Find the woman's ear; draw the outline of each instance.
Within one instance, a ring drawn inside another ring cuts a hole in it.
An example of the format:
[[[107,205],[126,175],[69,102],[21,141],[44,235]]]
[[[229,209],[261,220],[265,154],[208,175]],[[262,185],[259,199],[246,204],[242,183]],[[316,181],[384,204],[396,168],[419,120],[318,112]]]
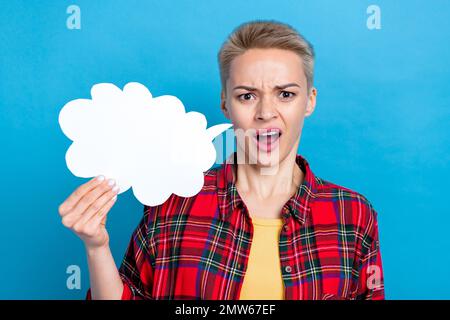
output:
[[[221,93],[221,101],[220,103],[221,109],[223,113],[227,119],[231,119],[230,118],[229,112],[226,106],[226,94],[224,90],[222,90]]]
[[[308,117],[314,112],[316,104],[317,90],[315,87],[312,87],[309,94],[306,108],[305,113],[305,117]]]

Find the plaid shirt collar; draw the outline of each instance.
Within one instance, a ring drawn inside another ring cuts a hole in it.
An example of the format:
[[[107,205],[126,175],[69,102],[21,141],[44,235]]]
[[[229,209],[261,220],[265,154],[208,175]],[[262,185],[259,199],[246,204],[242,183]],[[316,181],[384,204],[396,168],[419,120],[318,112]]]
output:
[[[307,160],[300,155],[297,154],[296,159],[296,164],[300,167],[304,174],[304,178],[302,183],[299,187],[296,192],[283,207],[283,212],[284,218],[288,218],[291,214],[295,218],[302,224],[304,223],[311,210],[311,205],[316,195],[317,185],[316,177],[311,170]],[[217,188],[219,209],[221,219],[226,220],[236,208],[243,208],[245,205],[238,192],[233,177],[233,167],[236,162],[237,153],[235,151],[217,171]]]

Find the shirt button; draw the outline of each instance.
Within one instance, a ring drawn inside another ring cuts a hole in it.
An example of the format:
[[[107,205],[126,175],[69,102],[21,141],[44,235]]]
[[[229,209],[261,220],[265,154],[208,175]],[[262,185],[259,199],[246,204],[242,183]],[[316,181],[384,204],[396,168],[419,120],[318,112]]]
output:
[[[289,230],[289,226],[288,225],[284,225],[284,230],[287,231]]]
[[[287,266],[286,265],[285,270],[287,273],[291,273],[292,269],[292,267],[291,266]]]

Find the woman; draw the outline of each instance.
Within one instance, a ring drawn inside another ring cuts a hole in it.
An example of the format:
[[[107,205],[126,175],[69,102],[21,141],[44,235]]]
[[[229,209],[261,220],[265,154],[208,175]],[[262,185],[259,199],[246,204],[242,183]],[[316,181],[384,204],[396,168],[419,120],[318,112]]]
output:
[[[315,176],[305,158],[297,154],[304,118],[310,116],[315,108],[317,92],[313,85],[314,49],[298,32],[288,25],[272,21],[256,21],[239,26],[224,43],[218,55],[222,82],[221,109],[232,122],[237,136],[237,151],[222,166],[206,171],[202,191],[194,197],[184,198],[173,195],[163,204],[155,207],[145,206],[143,217],[133,234],[120,269],[116,268],[109,246],[109,238],[105,226],[106,216],[116,199],[117,190],[113,182],[100,176],[79,187],[59,208],[63,224],[74,231],[84,242],[87,252],[91,286],[87,298],[99,299],[384,299],[383,276],[379,243],[376,211],[363,195]]]

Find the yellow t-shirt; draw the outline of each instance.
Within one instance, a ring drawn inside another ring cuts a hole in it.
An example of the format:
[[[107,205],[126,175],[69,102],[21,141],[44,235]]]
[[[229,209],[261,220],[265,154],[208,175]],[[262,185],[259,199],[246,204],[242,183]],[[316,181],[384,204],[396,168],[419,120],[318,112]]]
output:
[[[248,264],[240,294],[240,300],[284,300],[284,286],[282,278],[279,255],[279,236],[283,222],[282,218],[270,219],[252,217],[254,229],[254,233],[251,245]]]

